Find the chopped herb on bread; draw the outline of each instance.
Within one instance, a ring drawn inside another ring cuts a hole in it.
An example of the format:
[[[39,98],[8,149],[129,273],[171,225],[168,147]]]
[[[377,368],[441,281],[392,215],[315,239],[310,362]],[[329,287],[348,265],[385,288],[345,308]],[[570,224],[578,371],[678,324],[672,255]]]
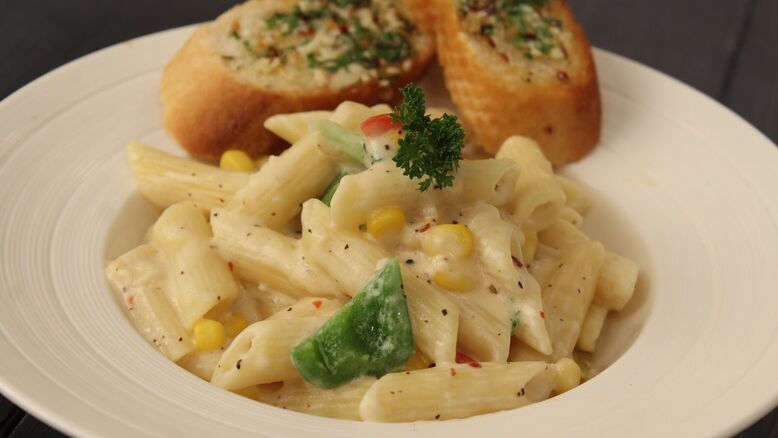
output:
[[[380,102],[391,102],[397,100],[399,87],[418,78],[434,56],[434,42],[411,21],[402,0],[251,0],[229,10],[212,22],[200,26],[164,70],[162,85],[162,98],[166,128],[189,153],[198,158],[215,160],[227,149],[240,149],[255,157],[276,151],[285,143],[264,128],[263,121],[273,114],[333,108],[346,99],[371,105]]]

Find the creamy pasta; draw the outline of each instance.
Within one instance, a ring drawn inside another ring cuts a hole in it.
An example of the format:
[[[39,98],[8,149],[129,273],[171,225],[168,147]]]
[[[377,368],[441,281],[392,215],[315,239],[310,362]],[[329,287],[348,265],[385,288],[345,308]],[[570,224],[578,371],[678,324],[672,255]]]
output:
[[[394,160],[405,132],[386,113],[392,109],[345,102],[335,110],[273,116],[266,126],[293,145],[252,172],[228,170],[173,156],[134,141],[128,147],[128,157],[141,193],[164,210],[143,244],[107,264],[106,274],[140,334],[166,357],[213,384],[258,401],[298,411],[344,419],[392,422],[459,418],[523,406],[573,388],[580,383],[581,369],[572,357],[574,350],[593,352],[608,313],[621,310],[633,294],[639,270],[634,263],[588,238],[580,228],[589,203],[575,182],[556,176],[534,140],[514,136],[504,143],[495,158],[460,161],[450,186],[419,191],[419,179],[410,179]]]

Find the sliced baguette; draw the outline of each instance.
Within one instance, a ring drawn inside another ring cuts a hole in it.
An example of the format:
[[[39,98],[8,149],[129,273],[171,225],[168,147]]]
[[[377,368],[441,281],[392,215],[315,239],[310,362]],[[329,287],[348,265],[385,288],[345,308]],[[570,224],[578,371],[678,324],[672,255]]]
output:
[[[589,43],[565,0],[549,0],[535,9],[541,20],[552,19],[561,20],[561,31],[554,34],[556,48],[545,54],[525,48],[520,49],[507,39],[495,41],[501,33],[497,31],[474,32],[472,27],[483,15],[469,15],[493,13],[500,2],[493,0],[434,0],[437,8],[437,38],[438,56],[443,67],[446,85],[460,113],[470,140],[481,145],[489,152],[495,153],[504,140],[512,135],[524,135],[537,140],[549,160],[556,165],[579,159],[596,145],[600,137],[601,108],[597,77]],[[459,7],[468,4],[479,5],[470,9]],[[526,1],[526,5],[539,2]]]
[[[314,55],[326,60],[327,39],[340,32],[354,30],[328,26],[326,32],[298,21],[289,38],[278,35],[291,28],[280,19],[275,32],[267,29],[274,14],[292,13],[297,5],[305,8],[316,2],[281,0],[251,0],[229,10],[212,22],[200,26],[164,70],[161,91],[165,128],[192,156],[215,161],[226,149],[242,149],[254,158],[279,150],[285,143],[263,127],[264,120],[273,114],[334,108],[342,100],[352,100],[370,105],[380,102],[390,102],[398,99],[398,88],[420,76],[434,56],[434,45],[432,39],[413,26],[404,34],[412,49],[409,55],[397,61],[386,62],[374,71],[353,63],[333,74],[323,68],[311,68],[305,50],[312,50]],[[380,16],[381,23],[394,20],[404,25],[408,16],[401,0],[374,0],[369,2],[391,11]],[[314,42],[303,47],[306,39]]]

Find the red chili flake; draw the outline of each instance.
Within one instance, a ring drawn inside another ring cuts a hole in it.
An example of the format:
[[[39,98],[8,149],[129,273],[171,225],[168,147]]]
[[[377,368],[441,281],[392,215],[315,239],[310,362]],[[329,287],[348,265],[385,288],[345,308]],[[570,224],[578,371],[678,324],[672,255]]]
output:
[[[469,356],[461,352],[457,352],[455,358],[455,362],[461,364],[467,364],[474,368],[481,368],[481,364],[476,360]]]
[[[504,62],[509,62],[510,60],[510,59],[506,53],[500,52],[499,54],[501,58],[502,58]]]
[[[559,70],[556,74],[557,79],[562,82],[569,82],[570,79],[568,75],[565,71]]]
[[[516,267],[520,268],[524,266],[522,262],[515,257],[513,256],[511,257],[513,262]]]
[[[545,315],[543,311],[540,311],[539,313],[541,318],[545,319]]]
[[[450,371],[450,375],[452,376],[456,376],[456,370],[453,368],[451,368]]]
[[[317,308],[318,310],[321,306],[322,304],[322,301],[320,300],[316,300],[312,302],[313,306]]]
[[[130,295],[128,298],[128,303],[129,305],[133,305],[136,297],[135,295]]]
[[[312,27],[307,27],[309,28],[303,28],[298,31],[299,35],[304,36],[310,36],[314,34],[315,34],[316,30]]]
[[[417,230],[422,233],[427,231],[431,226],[431,224],[430,223],[426,223]]]
[[[235,271],[234,270],[234,265],[232,261],[228,261],[228,267],[231,272]]]

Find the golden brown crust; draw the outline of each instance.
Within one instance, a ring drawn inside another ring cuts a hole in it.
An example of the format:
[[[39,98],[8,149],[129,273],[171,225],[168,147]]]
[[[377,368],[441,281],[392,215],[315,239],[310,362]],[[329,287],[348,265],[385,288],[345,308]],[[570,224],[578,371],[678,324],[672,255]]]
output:
[[[326,88],[302,92],[272,90],[258,87],[238,78],[209,44],[209,23],[199,27],[163,71],[161,93],[165,129],[192,155],[205,160],[218,160],[223,151],[230,149],[244,150],[254,158],[280,150],[285,143],[263,127],[265,119],[274,114],[304,111],[334,109],[341,101],[350,100],[370,105],[382,102],[395,102],[399,97],[398,87],[421,77],[435,54],[433,44],[416,54],[410,69],[400,74],[399,78],[389,87],[379,87],[377,80],[338,90]]]
[[[528,136],[538,141],[548,159],[556,165],[580,159],[596,145],[600,138],[601,106],[595,67],[589,43],[583,31],[564,0],[552,0],[552,13],[562,19],[566,29],[573,34],[573,49],[568,54],[572,66],[547,77],[537,77],[530,83],[522,81],[515,67],[498,59],[494,62],[481,53],[483,44],[474,44],[471,37],[461,31],[456,0],[437,0],[438,11],[437,34],[438,56],[443,67],[447,87],[459,111],[470,140],[481,145],[489,152],[495,153],[506,138],[518,134]]]
[[[436,31],[437,10],[434,4],[434,1],[428,0],[404,0],[405,6],[414,22],[424,33],[434,38]]]

